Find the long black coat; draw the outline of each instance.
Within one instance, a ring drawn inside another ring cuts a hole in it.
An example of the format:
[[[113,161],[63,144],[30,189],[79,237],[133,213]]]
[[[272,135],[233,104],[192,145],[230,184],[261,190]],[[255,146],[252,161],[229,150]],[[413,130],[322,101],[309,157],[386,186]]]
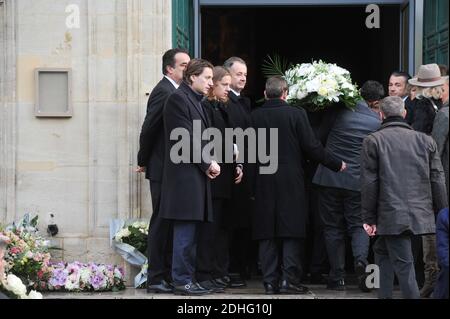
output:
[[[232,126],[228,118],[227,110],[227,106],[220,102],[207,100],[205,99],[202,103],[205,111],[207,112],[210,123],[210,127],[218,129],[222,135],[222,157],[219,162],[221,169],[220,175],[211,181],[211,191],[213,199],[229,199],[231,196],[236,164],[232,163],[225,163],[225,157],[226,151],[233,153],[233,144],[227,145],[225,143],[225,129]]]
[[[201,123],[201,134],[209,125],[209,121],[205,112],[201,104],[202,96],[196,93],[184,82],[183,82],[178,89],[169,97],[163,111],[165,131],[165,154],[161,201],[160,213],[163,218],[175,220],[192,221],[212,221],[212,203],[211,196],[210,181],[206,174],[205,174],[210,165],[210,160],[193,163],[193,153],[200,154],[200,146],[202,150],[208,141],[201,141],[201,146],[193,142],[193,121],[198,119]],[[181,138],[177,136],[177,140],[170,140],[170,135],[173,130],[182,128],[188,131],[191,151],[189,155],[187,152],[178,153],[185,159],[179,163],[174,163],[170,157],[171,148],[180,142]]]
[[[267,175],[260,174],[259,169],[260,165],[258,162],[255,183],[255,211],[252,224],[253,238],[259,240],[285,237],[296,238],[302,238],[306,237],[307,205],[305,196],[304,175],[303,165],[306,156],[336,171],[340,169],[342,162],[325,150],[315,136],[310,125],[305,111],[291,106],[279,99],[268,100],[262,107],[252,111],[252,121],[255,129],[262,128],[267,129],[266,138],[270,137],[269,128],[278,128],[278,169],[275,174]]]
[[[232,197],[225,219],[225,226],[226,226],[232,229],[239,228],[249,228],[251,223],[251,212],[253,209],[253,202],[250,198],[252,195],[251,185],[253,184],[253,166],[247,162],[247,145],[243,149],[239,149],[240,154],[238,158],[243,159],[245,153],[245,160],[243,164],[244,172],[243,178],[240,184],[233,184],[232,191]],[[229,94],[229,100],[226,108],[230,124],[232,129],[240,128],[244,130],[248,128],[252,127],[251,118],[251,106],[250,99],[241,95],[238,97],[231,91]]]
[[[155,181],[162,182],[162,176],[164,160],[164,136],[163,113],[163,108],[165,103],[171,94],[175,91],[175,87],[165,76],[154,88],[149,98],[147,106],[147,113],[141,130],[140,139],[140,148],[138,154],[138,165],[142,167],[146,167],[146,178]]]

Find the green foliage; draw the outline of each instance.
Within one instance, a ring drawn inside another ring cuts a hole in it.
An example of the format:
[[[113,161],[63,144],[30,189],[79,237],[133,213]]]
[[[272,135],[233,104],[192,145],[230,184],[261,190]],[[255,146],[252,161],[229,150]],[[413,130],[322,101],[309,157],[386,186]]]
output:
[[[132,235],[125,237],[122,238],[123,243],[129,244],[145,255],[146,255],[147,245],[147,241],[148,235],[144,233],[138,228],[134,227],[130,225],[129,224],[128,229]]]
[[[282,57],[278,54],[273,54],[273,58],[271,55],[267,55],[263,62],[261,69],[263,75],[267,78],[274,76],[284,76],[286,70],[292,67],[292,64],[287,61],[288,60],[283,57]]]

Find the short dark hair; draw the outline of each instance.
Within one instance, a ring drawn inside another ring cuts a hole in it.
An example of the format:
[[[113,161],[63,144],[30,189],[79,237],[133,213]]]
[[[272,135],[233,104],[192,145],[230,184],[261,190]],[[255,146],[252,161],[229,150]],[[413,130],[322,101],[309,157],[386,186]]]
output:
[[[175,58],[176,54],[181,53],[189,54],[186,50],[179,48],[173,48],[175,49],[171,49],[165,52],[162,58],[162,71],[165,76],[167,73],[167,67],[170,66],[174,68],[175,66]]]
[[[288,90],[288,85],[286,80],[281,76],[274,76],[267,79],[265,86],[266,95],[267,99],[281,98],[280,97],[284,94],[282,93]]]
[[[234,56],[229,58],[224,62],[223,67],[224,67],[229,71],[233,64],[237,62],[242,64],[246,65],[246,63],[243,59],[239,57]]]
[[[447,66],[443,64],[440,64],[438,65],[441,73],[441,76],[447,76],[448,74],[448,68]]]
[[[188,64],[184,73],[184,79],[188,84],[192,84],[192,82],[190,78],[192,75],[198,76],[199,75],[203,72],[205,68],[210,68],[212,71],[214,67],[209,61],[202,59],[192,59]]]
[[[411,77],[407,72],[401,71],[395,71],[391,73],[390,77],[392,76],[399,77],[403,77],[405,79],[405,83],[407,84],[409,79],[411,79]]]
[[[381,100],[385,95],[385,91],[382,84],[376,81],[370,80],[365,82],[362,86],[360,90],[361,95],[365,101],[370,102]]]

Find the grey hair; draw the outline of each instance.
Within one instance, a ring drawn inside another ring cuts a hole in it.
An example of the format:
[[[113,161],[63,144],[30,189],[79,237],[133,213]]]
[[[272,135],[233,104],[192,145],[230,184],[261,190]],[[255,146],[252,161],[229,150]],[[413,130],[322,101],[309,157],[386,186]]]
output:
[[[230,70],[230,69],[233,65],[233,64],[237,62],[242,64],[246,65],[246,62],[241,58],[234,56],[229,58],[224,62],[223,67],[225,67],[229,72]]]
[[[283,94],[284,92],[288,90],[288,86],[287,82],[283,77],[279,76],[274,76],[267,79],[265,86],[266,95],[267,99],[271,99],[280,98]]]
[[[405,109],[405,107],[403,99],[397,96],[389,96],[381,100],[380,107],[381,111],[382,111],[386,118],[391,117],[398,116],[402,116]]]

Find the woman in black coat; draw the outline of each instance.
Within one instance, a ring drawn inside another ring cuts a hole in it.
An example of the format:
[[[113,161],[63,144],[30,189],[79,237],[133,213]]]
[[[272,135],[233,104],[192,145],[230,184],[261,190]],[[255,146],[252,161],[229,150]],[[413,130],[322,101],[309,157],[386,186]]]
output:
[[[213,86],[208,95],[207,99],[203,100],[202,105],[209,118],[210,128],[218,129],[221,134],[221,158],[216,158],[221,167],[221,174],[215,179],[211,181],[211,192],[213,204],[213,222],[202,224],[199,230],[199,237],[197,253],[196,278],[203,287],[217,291],[219,291],[226,287],[228,274],[229,255],[228,238],[228,234],[224,226],[225,203],[231,198],[233,183],[239,184],[243,176],[241,167],[232,162],[226,162],[226,154],[233,154],[234,149],[232,142],[227,144],[225,138],[225,129],[232,126],[227,111],[227,107],[228,93],[230,89],[231,77],[228,71],[222,67],[218,66],[213,69]]]
[[[441,76],[440,70],[437,64],[429,64],[420,66],[417,77],[412,79],[408,80],[409,84],[417,87],[416,96],[417,101],[414,108],[414,119],[411,126],[412,126],[414,130],[425,133],[429,135],[432,133],[433,125],[436,114],[442,106],[442,102],[441,98],[443,93],[443,85],[445,82],[445,78]]]
[[[412,125],[413,129],[417,131],[425,133],[430,135],[433,129],[433,125],[435,117],[437,113],[442,107],[442,103],[441,98],[437,99],[433,97],[428,97],[428,94],[424,94],[417,98],[417,101],[415,105],[414,119]],[[435,90],[437,88],[431,88]]]

